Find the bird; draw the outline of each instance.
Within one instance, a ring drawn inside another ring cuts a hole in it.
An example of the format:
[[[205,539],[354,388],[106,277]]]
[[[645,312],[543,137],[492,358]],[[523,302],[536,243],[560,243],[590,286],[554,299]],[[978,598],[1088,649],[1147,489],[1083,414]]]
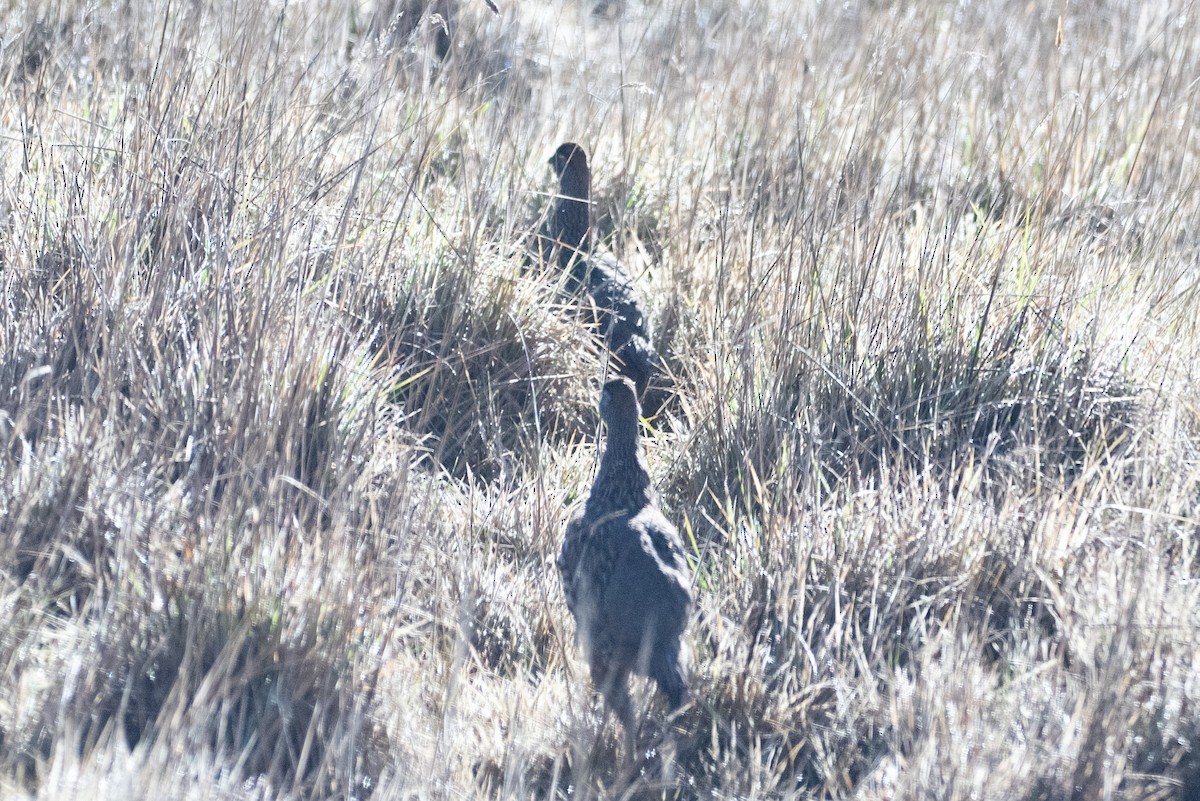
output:
[[[632,754],[634,719],[628,681],[631,673],[652,678],[674,711],[687,701],[688,691],[681,645],[692,605],[691,572],[678,531],[659,509],[639,437],[640,407],[634,383],[622,376],[605,383],[598,408],[608,433],[600,466],[583,509],[568,523],[557,562],[569,610],[575,620],[577,637],[588,661],[592,682],[621,721]]]
[[[566,142],[558,147],[549,161],[561,183],[548,226],[548,234],[539,235],[536,245],[537,255],[543,263],[556,261],[567,277],[566,288],[574,297],[585,291],[590,296],[598,329],[607,349],[615,358],[619,373],[634,380],[639,396],[644,395],[652,378],[662,372],[661,361],[652,343],[651,326],[644,302],[618,261],[610,255],[593,252],[590,213],[591,176],[585,150],[575,142]]]

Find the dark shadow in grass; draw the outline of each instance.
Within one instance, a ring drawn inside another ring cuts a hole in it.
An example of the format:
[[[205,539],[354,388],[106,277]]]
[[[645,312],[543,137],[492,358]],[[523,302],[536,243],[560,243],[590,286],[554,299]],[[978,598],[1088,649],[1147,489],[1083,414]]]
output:
[[[713,415],[701,430],[692,460],[679,466],[680,481],[669,484],[665,496],[729,500],[749,510],[778,508],[815,487],[858,486],[887,470],[908,468],[948,477],[962,475],[961,466],[972,463],[985,472],[984,490],[1002,491],[1006,481],[1070,480],[1089,464],[1110,460],[1130,446],[1138,410],[1138,391],[1113,365],[1112,355],[1103,361],[1090,345],[1068,340],[1052,322],[1035,322],[1028,308],[968,342],[924,332],[927,324],[917,320],[887,352],[855,340],[855,332],[817,363],[801,354],[784,353],[766,389],[742,398],[723,416]]]
[[[1057,343],[1040,343],[1038,358],[1031,363],[1020,358],[1022,325],[1019,320],[989,352],[978,357],[969,349],[944,342],[892,355],[883,360],[861,363],[834,374],[810,374],[797,380],[797,397],[808,397],[792,413],[804,418],[827,477],[835,480],[871,475],[887,464],[931,465],[948,468],[967,459],[994,460],[1025,446],[1036,449],[1044,468],[1069,475],[1080,469],[1091,452],[1110,453],[1125,443],[1135,412],[1133,389],[1120,377],[1097,365],[1091,352]]]
[[[74,721],[77,746],[84,759],[110,732],[122,735],[129,748],[149,745],[164,737],[230,754],[247,780],[265,779],[277,787],[290,787],[308,797],[336,797],[350,787],[356,797],[368,797],[380,774],[388,748],[366,712],[374,703],[374,677],[361,675],[351,663],[355,645],[344,637],[328,640],[329,631],[352,631],[354,621],[330,619],[338,613],[328,608],[288,616],[277,610],[254,607],[219,584],[199,593],[179,585],[160,608],[112,608],[111,617],[94,622],[95,641],[86,656],[87,669],[59,686],[60,700],[45,704],[47,718],[23,731],[5,732],[11,746],[37,747],[37,735],[45,742],[61,720]],[[354,754],[334,753],[331,744],[354,743]],[[61,718],[53,717],[59,709],[71,710]]]
[[[430,456],[454,477],[494,481],[516,466],[512,462],[536,451],[539,441],[564,441],[592,434],[596,426],[592,390],[578,377],[599,372],[596,346],[586,330],[565,320],[553,306],[547,289],[513,275],[473,276],[467,268],[436,263],[413,273],[408,286],[393,296],[372,299],[363,313],[376,332],[372,345],[380,362],[395,365],[399,376],[390,397],[402,412],[403,425],[420,437]]]
[[[827,683],[813,682],[801,688],[772,688],[769,693],[789,692],[789,720],[779,721],[768,714],[768,708],[780,706],[765,695],[747,694],[748,685],[733,679],[717,687],[705,703],[691,706],[672,726],[673,745],[678,758],[677,774],[688,781],[666,797],[684,799],[710,798],[741,790],[745,787],[728,787],[728,764],[757,764],[762,776],[772,776],[771,793],[840,797],[851,792],[888,752],[886,731],[868,726],[856,731],[846,728],[844,716],[839,711],[839,692]]]

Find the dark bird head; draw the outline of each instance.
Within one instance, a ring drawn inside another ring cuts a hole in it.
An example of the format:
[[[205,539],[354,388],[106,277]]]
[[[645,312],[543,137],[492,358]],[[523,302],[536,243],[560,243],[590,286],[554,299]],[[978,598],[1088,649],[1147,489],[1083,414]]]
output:
[[[601,417],[610,430],[626,428],[632,425],[635,431],[640,412],[640,408],[634,383],[627,378],[621,377],[610,380],[604,385],[601,395],[599,408]]]
[[[582,147],[572,142],[568,142],[559,146],[549,161],[555,171],[556,176],[561,178],[566,174],[570,175],[577,174],[586,176],[588,172],[587,156]]]
[[[579,145],[569,142],[559,146],[549,162],[553,167],[560,183],[551,226],[552,238],[560,245],[559,260],[562,267],[566,268],[578,253],[587,251],[590,238],[590,176],[585,152]]]

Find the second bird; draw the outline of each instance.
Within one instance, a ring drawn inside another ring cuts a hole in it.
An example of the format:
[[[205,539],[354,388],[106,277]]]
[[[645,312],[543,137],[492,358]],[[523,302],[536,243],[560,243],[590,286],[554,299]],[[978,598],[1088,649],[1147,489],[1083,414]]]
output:
[[[591,176],[585,151],[577,144],[569,142],[559,146],[550,161],[561,184],[549,228],[549,237],[543,237],[541,251],[556,259],[568,276],[568,287],[573,294],[586,290],[592,301],[599,330],[610,353],[615,356],[619,372],[635,381],[639,394],[644,393],[652,377],[660,371],[659,357],[652,344],[650,321],[643,301],[615,258],[609,255],[592,253],[590,212]]]

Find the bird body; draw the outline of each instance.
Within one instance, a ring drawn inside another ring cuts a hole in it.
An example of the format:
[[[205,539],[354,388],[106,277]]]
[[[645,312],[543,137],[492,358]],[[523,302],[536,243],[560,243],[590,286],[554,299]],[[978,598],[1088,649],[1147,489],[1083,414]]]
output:
[[[644,393],[652,376],[661,371],[658,355],[653,346],[650,323],[644,302],[615,257],[592,253],[590,211],[591,176],[585,151],[576,143],[564,143],[549,160],[561,182],[551,219],[549,237],[540,237],[538,249],[544,260],[556,260],[567,276],[567,288],[572,294],[587,293],[591,300],[599,330],[609,351],[616,357],[619,372],[634,380],[640,394]]]
[[[558,564],[567,600],[595,684],[630,732],[633,720],[627,678],[631,672],[654,679],[674,710],[688,697],[680,644],[692,602],[690,571],[677,530],[658,509],[637,432],[639,408],[633,384],[623,377],[607,382],[602,395],[601,414],[609,432],[600,468],[583,511],[568,524]]]

